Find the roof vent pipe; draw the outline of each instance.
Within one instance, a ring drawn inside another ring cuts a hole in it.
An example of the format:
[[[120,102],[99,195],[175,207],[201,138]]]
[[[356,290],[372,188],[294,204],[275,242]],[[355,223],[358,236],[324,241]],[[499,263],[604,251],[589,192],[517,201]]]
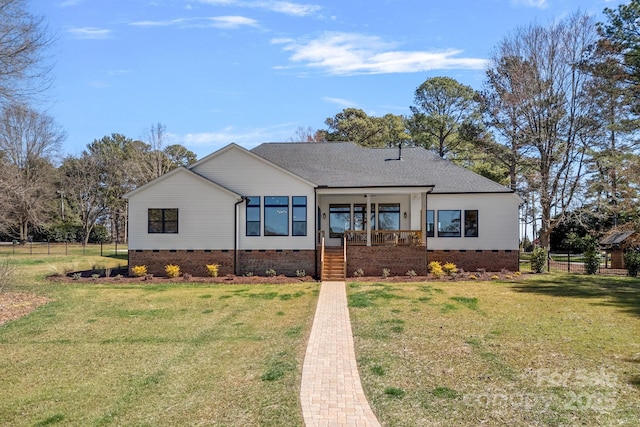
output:
[[[399,148],[398,159],[399,161],[403,160],[402,157],[402,142],[400,142],[398,148]]]

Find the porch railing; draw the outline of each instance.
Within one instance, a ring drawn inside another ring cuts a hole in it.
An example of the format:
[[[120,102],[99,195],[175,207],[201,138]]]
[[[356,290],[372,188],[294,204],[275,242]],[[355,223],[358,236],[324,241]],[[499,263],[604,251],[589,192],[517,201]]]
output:
[[[415,246],[422,244],[422,231],[406,230],[371,230],[371,246],[386,245]],[[361,230],[347,230],[344,233],[346,243],[352,245],[367,245],[367,231]]]

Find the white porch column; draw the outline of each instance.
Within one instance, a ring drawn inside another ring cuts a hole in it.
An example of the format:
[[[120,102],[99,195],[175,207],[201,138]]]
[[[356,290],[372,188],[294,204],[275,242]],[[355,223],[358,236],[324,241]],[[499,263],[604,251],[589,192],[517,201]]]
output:
[[[365,196],[367,200],[366,213],[366,219],[365,217],[366,222],[367,242],[367,246],[371,246],[371,213],[372,215],[371,208],[371,194],[366,194]]]

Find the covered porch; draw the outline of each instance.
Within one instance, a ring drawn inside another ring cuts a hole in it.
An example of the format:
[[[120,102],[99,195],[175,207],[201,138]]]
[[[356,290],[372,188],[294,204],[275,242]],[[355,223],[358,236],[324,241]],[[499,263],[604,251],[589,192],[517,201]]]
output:
[[[426,245],[427,225],[425,216],[427,204],[427,195],[433,188],[432,186],[406,187],[345,188],[320,188],[316,190],[318,246],[323,244],[328,247],[349,245],[360,246],[422,246]]]
[[[317,241],[319,258],[320,276],[325,280],[344,279],[348,273],[361,269],[367,271],[371,274],[381,274],[383,268],[389,268],[396,274],[403,274],[409,270],[426,273],[427,195],[434,187],[378,187],[365,189],[339,188],[318,189],[316,194],[317,206]]]

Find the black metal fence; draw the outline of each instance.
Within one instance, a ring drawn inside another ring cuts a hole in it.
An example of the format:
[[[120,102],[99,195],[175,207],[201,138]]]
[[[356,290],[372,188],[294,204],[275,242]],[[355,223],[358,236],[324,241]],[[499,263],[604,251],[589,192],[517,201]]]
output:
[[[568,253],[564,254],[554,253],[550,253],[547,262],[547,271],[552,272],[586,274],[584,258],[582,254],[572,254]],[[626,276],[628,273],[626,269],[617,269],[611,268],[611,263],[610,254],[602,251],[601,260],[597,274],[606,275]]]
[[[126,257],[128,249],[127,244],[117,243],[84,244],[75,242],[28,242],[24,243],[12,242],[0,242],[0,256],[15,255],[31,255],[64,256],[85,256],[89,255],[98,256],[111,256]]]

